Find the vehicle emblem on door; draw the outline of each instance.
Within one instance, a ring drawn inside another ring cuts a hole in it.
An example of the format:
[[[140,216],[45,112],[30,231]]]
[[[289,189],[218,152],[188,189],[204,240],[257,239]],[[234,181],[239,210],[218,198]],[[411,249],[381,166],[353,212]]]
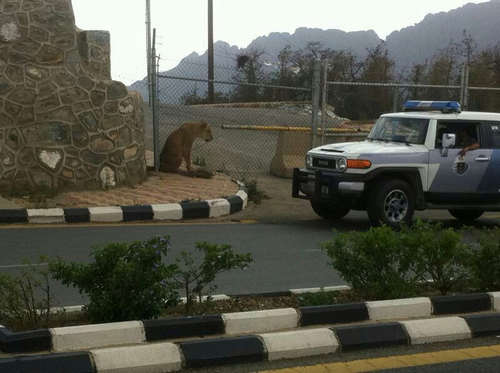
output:
[[[458,156],[453,166],[453,170],[459,175],[461,176],[465,174],[468,170],[469,169],[469,165],[464,159],[462,156]]]

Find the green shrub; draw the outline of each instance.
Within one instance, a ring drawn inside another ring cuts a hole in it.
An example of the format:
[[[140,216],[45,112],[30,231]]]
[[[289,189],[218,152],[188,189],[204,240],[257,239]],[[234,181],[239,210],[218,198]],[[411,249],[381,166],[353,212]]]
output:
[[[109,322],[148,319],[159,317],[166,307],[176,305],[179,299],[175,286],[169,281],[173,268],[162,263],[162,257],[166,256],[170,248],[169,237],[155,237],[143,242],[125,243],[114,243],[108,244],[103,247],[95,246],[92,249],[93,262],[88,264],[78,263],[67,263],[61,259],[50,264],[50,270],[54,278],[62,281],[64,285],[76,287],[80,292],[88,295],[90,302],[86,309],[92,322]]]
[[[216,290],[217,286],[212,284],[218,274],[236,269],[246,269],[253,261],[252,254],[235,254],[230,245],[224,245],[220,246],[204,242],[200,242],[196,244],[197,250],[203,254],[203,259],[201,263],[197,265],[193,253],[183,251],[180,256],[176,260],[175,269],[172,276],[173,279],[185,292],[187,300],[186,305],[186,312],[188,313],[192,310],[192,305],[196,297],[201,305],[204,291],[208,285],[212,286],[205,292],[208,294]]]
[[[500,290],[500,229],[495,228],[491,230],[479,230],[473,229],[472,232],[478,244],[478,248],[472,252],[471,269],[475,285],[480,291],[496,291]]]
[[[416,293],[416,282],[409,272],[408,252],[401,244],[401,239],[397,232],[386,226],[372,228],[366,232],[354,232],[337,234],[331,242],[323,244],[321,248],[325,251],[330,259],[329,263],[340,275],[342,279],[351,284],[352,288],[366,299],[391,299],[412,296]]]
[[[467,288],[470,278],[469,264],[471,258],[469,245],[462,244],[462,236],[451,228],[443,229],[441,224],[433,224],[417,220],[411,228],[403,228],[401,232],[401,245],[405,247],[408,254],[406,257],[407,265],[418,279],[425,282],[429,277],[433,281],[428,285],[439,290],[443,296],[453,290],[463,290]]]
[[[54,304],[53,294],[51,290],[49,274],[48,270],[43,268],[46,260],[42,256],[36,264],[27,261],[23,262],[28,266],[20,270],[20,276],[13,276],[6,274],[0,274],[0,318],[3,318],[12,329],[27,330],[46,328],[50,327],[51,318],[58,316],[55,314],[51,315],[50,311]]]

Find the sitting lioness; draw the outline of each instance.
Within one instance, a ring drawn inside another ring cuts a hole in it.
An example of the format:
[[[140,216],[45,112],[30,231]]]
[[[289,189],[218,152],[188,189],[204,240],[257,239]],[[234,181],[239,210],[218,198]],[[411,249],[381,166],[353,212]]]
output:
[[[186,123],[169,135],[166,141],[160,156],[160,171],[167,172],[177,172],[183,160],[185,161],[186,167],[189,172],[192,170],[191,157],[191,152],[193,143],[196,138],[200,138],[207,141],[207,142],[213,140],[213,138],[210,125],[203,121],[198,122]]]

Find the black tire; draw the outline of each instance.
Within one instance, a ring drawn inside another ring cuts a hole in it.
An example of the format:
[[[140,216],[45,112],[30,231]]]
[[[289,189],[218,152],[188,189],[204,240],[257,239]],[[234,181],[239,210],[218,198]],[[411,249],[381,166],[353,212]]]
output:
[[[472,222],[481,217],[484,213],[484,211],[476,210],[449,210],[449,213],[455,218],[461,221],[466,222]]]
[[[336,205],[329,204],[321,202],[314,201],[310,201],[312,207],[315,213],[319,216],[325,219],[330,220],[339,220],[346,216],[350,211],[348,208]]]
[[[408,183],[399,179],[390,180],[386,179],[377,183],[371,190],[368,198],[367,207],[368,216],[372,225],[376,226],[383,224],[393,228],[398,228],[403,224],[410,225],[412,221],[415,209],[415,193]]]

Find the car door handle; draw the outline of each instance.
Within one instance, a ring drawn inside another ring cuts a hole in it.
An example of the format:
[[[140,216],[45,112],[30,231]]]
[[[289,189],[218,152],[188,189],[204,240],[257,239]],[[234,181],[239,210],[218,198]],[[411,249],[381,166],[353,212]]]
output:
[[[490,158],[483,156],[481,156],[474,159],[476,160],[474,161],[479,162],[489,162]]]

